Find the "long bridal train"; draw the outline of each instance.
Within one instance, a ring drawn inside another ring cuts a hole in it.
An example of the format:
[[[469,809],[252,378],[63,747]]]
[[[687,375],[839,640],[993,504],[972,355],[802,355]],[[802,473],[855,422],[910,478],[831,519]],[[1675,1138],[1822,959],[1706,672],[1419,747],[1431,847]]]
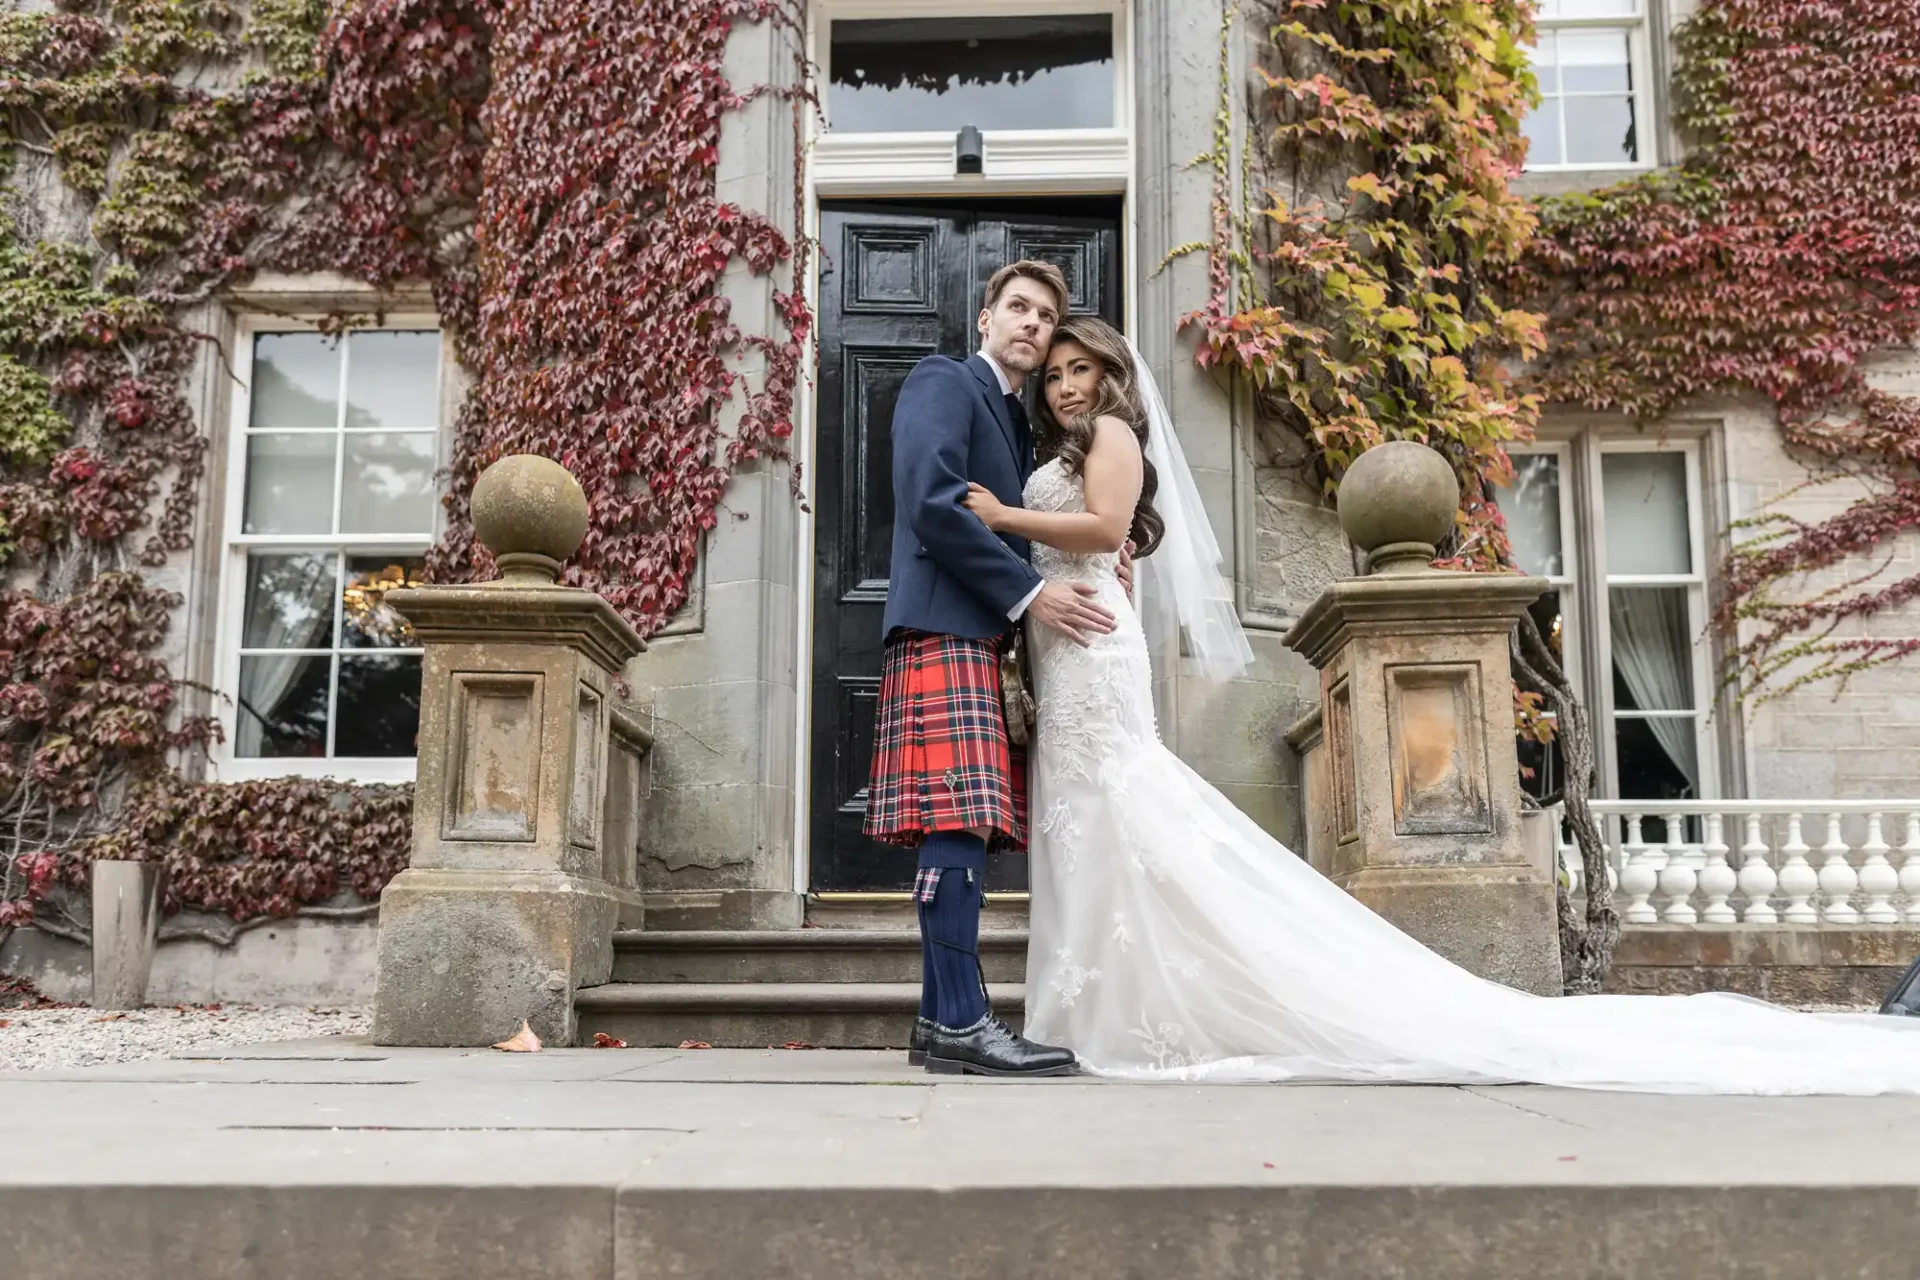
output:
[[[1032,759],[1032,912],[1026,1033],[1040,1041],[1070,1046],[1090,1073],[1144,1080],[1478,1083],[1523,1082],[1599,1089],[1726,1094],[1867,1094],[1920,1092],[1920,1038],[1915,1019],[1796,1013],[1737,996],[1548,998],[1526,994],[1472,976],[1400,932],[1271,838],[1161,744],[1154,723],[1148,643],[1107,556],[1079,556],[1036,545],[1035,564],[1045,576],[1093,584],[1121,625],[1085,649],[1036,627],[1031,634],[1040,710]],[[1083,510],[1080,482],[1055,462],[1035,472],[1025,497],[1030,510]]]

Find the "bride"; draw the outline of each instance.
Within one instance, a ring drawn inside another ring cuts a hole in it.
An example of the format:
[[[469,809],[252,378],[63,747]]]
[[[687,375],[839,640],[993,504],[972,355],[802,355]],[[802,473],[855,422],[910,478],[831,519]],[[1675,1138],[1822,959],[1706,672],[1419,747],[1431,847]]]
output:
[[[1045,366],[1037,425],[1041,457],[1018,510],[975,491],[968,504],[989,527],[1028,538],[1041,575],[1094,586],[1119,625],[1083,645],[1042,627],[1030,629],[1039,712],[1031,763],[1031,922],[1025,1034],[1074,1049],[1087,1073],[1140,1080],[1514,1083],[1679,1093],[1860,1095],[1920,1091],[1920,1043],[1908,1018],[1803,1014],[1733,995],[1537,997],[1472,976],[1396,929],[1281,846],[1160,743],[1154,718],[1149,655],[1181,626],[1201,668],[1218,677],[1239,672],[1252,657],[1218,570],[1219,555],[1165,410],[1135,349],[1111,325],[1083,316],[1060,324]],[[1130,538],[1140,546],[1143,625],[1115,574],[1119,548]]]

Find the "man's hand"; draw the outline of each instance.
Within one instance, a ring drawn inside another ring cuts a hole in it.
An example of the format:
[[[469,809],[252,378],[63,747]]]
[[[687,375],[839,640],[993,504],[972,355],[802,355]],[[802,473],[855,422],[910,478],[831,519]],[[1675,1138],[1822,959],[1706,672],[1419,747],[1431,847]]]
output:
[[[1026,614],[1036,621],[1059,632],[1081,646],[1088,645],[1092,636],[1110,634],[1115,628],[1114,614],[1092,602],[1097,590],[1090,585],[1047,581],[1028,609]]]
[[[1130,602],[1134,601],[1134,580],[1133,567],[1136,544],[1130,540],[1121,548],[1116,574]]]

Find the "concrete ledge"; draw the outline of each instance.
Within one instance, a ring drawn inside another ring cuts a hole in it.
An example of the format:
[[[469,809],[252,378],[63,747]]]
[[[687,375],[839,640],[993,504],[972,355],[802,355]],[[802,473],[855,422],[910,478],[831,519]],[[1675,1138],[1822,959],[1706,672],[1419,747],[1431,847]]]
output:
[[[1898,926],[1772,925],[1722,925],[1718,926],[1635,926],[1624,929],[1606,985],[1609,991],[1657,994],[1689,994],[1706,991],[1728,991],[1789,1004],[1877,1005],[1920,951],[1920,929]]]
[[[146,994],[150,1004],[160,1005],[226,1002],[303,1005],[364,1005],[374,996],[378,926],[375,919],[344,921],[294,917],[241,932],[228,948],[197,939],[161,939]],[[86,946],[27,927],[15,929],[0,948],[0,971],[30,978],[49,998],[86,1003],[91,997],[91,952]]]
[[[757,1198],[727,1193],[621,1193],[615,1208],[615,1276],[625,1280],[664,1276],[781,1276],[982,1280],[1027,1276],[1258,1277],[1264,1280],[1497,1280],[1705,1280],[1709,1277],[1780,1280],[1839,1275],[1911,1279],[1920,1223],[1886,1229],[1885,1219],[1920,1209],[1920,1194],[1908,1188],[1737,1191],[1705,1188],[1367,1186],[950,1189],[793,1191]]]
[[[1910,1280],[1920,1242],[1920,1098],[1678,1098],[1531,1088],[1143,1086],[1082,1078],[1012,1083],[926,1075],[895,1053],[562,1050],[534,1055],[377,1048],[357,1039],[225,1048],[186,1059],[0,1076],[0,1275],[12,1280],[94,1280],[102,1276],[268,1280],[404,1277],[408,1280],[656,1280],[1104,1277],[1291,1280],[1809,1280]]]
[[[0,1238],[12,1274],[37,1280],[95,1280],[102,1275],[327,1280],[353,1275],[470,1280],[538,1275],[544,1280],[645,1280],[769,1276],[842,1280],[1006,1280],[1010,1277],[1258,1277],[1262,1280],[1493,1280],[1502,1276],[1543,1280],[1794,1280],[1843,1274],[1856,1280],[1910,1280],[1920,1247],[1920,1196],[1913,1188],[1425,1187],[1398,1185],[1229,1187],[901,1188],[678,1190],[607,1185],[502,1187],[51,1187],[10,1190],[0,1211]]]

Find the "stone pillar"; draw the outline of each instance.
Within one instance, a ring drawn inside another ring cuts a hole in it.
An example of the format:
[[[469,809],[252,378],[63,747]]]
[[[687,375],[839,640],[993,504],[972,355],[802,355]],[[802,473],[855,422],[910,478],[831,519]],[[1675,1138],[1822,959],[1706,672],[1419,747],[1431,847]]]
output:
[[[382,893],[373,1039],[385,1045],[473,1046],[503,1040],[526,1018],[544,1041],[563,1044],[574,1038],[573,992],[611,977],[613,931],[640,923],[640,897],[607,879],[632,853],[602,849],[609,835],[631,828],[631,816],[607,812],[609,751],[626,750],[631,724],[614,705],[613,683],[644,642],[607,602],[592,592],[555,585],[561,562],[577,550],[587,528],[586,498],[571,474],[549,460],[523,455],[496,462],[476,482],[471,509],[476,535],[496,555],[503,577],[483,584],[390,591],[385,600],[409,620],[425,649],[411,864]],[[615,811],[632,800],[615,794]]]
[[[1451,528],[1459,487],[1444,458],[1422,444],[1395,441],[1369,450],[1348,470],[1339,495],[1341,526],[1368,558],[1369,574],[1332,583],[1288,634],[1286,642],[1319,669],[1331,809],[1330,875],[1337,883],[1407,933],[1476,974],[1531,992],[1556,995],[1561,989],[1553,879],[1528,853],[1522,832],[1508,647],[1511,628],[1547,586],[1541,578],[1433,570],[1434,545]]]

